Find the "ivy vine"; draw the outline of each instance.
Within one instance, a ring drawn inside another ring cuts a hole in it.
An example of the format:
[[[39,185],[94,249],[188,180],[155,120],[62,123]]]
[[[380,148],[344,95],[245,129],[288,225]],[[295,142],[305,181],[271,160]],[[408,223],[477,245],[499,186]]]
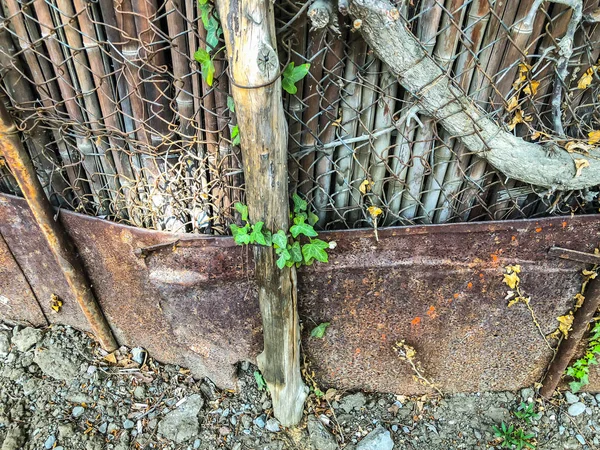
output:
[[[328,258],[327,250],[335,248],[335,242],[327,242],[317,238],[318,234],[314,228],[318,218],[315,214],[309,211],[307,202],[294,192],[292,198],[294,207],[290,217],[293,224],[288,231],[278,230],[275,234],[264,228],[264,222],[250,223],[248,217],[248,207],[240,203],[235,204],[236,210],[240,213],[244,226],[239,226],[234,224],[230,226],[235,242],[239,245],[259,245],[273,247],[278,258],[276,264],[280,268],[313,264],[316,260],[327,264]]]

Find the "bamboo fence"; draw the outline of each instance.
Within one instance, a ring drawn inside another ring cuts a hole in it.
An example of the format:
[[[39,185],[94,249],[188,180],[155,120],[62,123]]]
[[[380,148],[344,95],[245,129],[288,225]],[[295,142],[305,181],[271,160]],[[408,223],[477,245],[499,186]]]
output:
[[[244,199],[244,184],[240,154],[232,134],[237,119],[229,106],[230,85],[224,51],[216,51],[214,84],[207,84],[193,53],[207,42],[196,0],[125,0],[90,2],[79,0],[6,0],[2,5],[3,25],[0,31],[1,95],[14,117],[47,195],[55,205],[141,227],[181,232],[225,234],[236,217],[233,204]],[[307,16],[308,3],[285,0],[275,3],[280,62],[311,63],[308,75],[298,83],[296,95],[284,94],[289,136],[289,187],[306,197],[324,229],[510,219],[598,211],[598,188],[583,191],[553,192],[503,177],[419,109],[418,100],[400,86],[387,66],[374,56],[348,17],[339,15],[337,24],[314,30]],[[572,142],[590,145],[589,133],[600,128],[600,47],[599,0],[584,0],[582,21],[573,21],[573,10],[568,5],[530,0],[500,3],[489,0],[422,0],[400,6],[403,19],[435,62],[484,111],[501,126],[530,141],[550,144]],[[20,194],[10,172],[0,161],[0,191]],[[574,52],[568,59],[560,56],[560,41],[571,32]]]

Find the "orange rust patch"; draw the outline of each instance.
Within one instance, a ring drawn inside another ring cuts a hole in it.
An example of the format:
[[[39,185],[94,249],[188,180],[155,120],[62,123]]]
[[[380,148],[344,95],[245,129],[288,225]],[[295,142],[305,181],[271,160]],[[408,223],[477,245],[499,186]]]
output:
[[[538,233],[542,231],[542,227],[537,227],[535,230],[536,233]]]
[[[567,223],[568,222],[564,221],[562,223],[562,228],[566,228],[567,227]]]
[[[473,283],[471,282],[470,282],[467,284],[467,288],[470,289],[474,288],[473,287]]]
[[[516,236],[512,235],[514,236],[511,236],[511,241],[516,241],[517,237],[516,239]]]
[[[434,305],[430,306],[427,312],[427,314],[430,318],[434,318],[437,317],[436,309]]]
[[[459,297],[459,293],[456,293],[453,295],[454,299],[458,299]]]
[[[421,317],[417,317],[419,316],[415,317],[411,322],[411,325],[414,326],[416,326],[420,324],[421,322]]]

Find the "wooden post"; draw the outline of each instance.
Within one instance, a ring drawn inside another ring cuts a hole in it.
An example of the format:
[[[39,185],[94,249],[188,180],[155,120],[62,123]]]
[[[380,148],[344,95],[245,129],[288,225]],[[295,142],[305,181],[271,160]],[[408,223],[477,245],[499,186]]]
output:
[[[232,84],[232,91],[240,133],[247,202],[252,223],[263,221],[267,229],[273,232],[288,229],[289,213],[287,160],[287,129],[283,108],[279,61],[277,56],[273,6],[272,0],[216,0],[226,45]],[[283,426],[294,426],[300,421],[308,390],[301,379],[299,349],[300,335],[297,308],[297,288],[295,268],[278,269],[273,247],[256,246],[254,250],[256,278],[263,324],[264,350],[258,357],[258,364],[272,397],[275,416]]]

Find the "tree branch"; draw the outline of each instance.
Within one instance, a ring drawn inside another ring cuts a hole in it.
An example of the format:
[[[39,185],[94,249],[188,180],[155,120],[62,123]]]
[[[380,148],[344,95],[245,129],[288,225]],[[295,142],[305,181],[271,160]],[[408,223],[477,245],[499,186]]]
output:
[[[436,118],[452,136],[460,139],[468,149],[511,178],[535,185],[558,190],[571,190],[592,187],[600,184],[600,151],[593,149],[584,157],[561,150],[550,154],[544,146],[526,141],[504,130],[475,105],[434,62],[407,28],[398,11],[388,0],[353,0],[350,5],[350,13],[362,22],[360,30],[364,38],[381,60],[388,64],[402,85],[417,98],[421,108]],[[590,164],[577,175],[576,159],[587,159]]]

